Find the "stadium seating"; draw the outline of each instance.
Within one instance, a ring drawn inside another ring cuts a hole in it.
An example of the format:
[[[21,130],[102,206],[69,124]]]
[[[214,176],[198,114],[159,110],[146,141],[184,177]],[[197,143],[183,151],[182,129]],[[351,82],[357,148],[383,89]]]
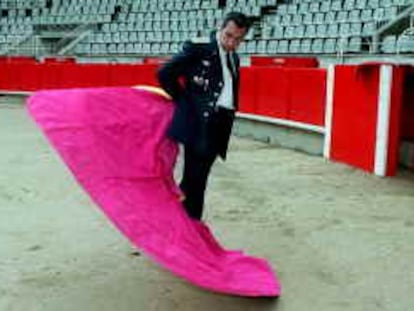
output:
[[[370,38],[379,28],[396,17],[407,8],[414,5],[414,0],[292,0],[288,1],[266,0],[197,0],[189,1],[167,0],[18,0],[14,1],[0,1],[0,8],[2,12],[0,19],[0,52],[6,53],[12,48],[17,46],[43,26],[75,25],[93,25],[93,31],[74,46],[71,52],[76,55],[115,55],[120,54],[143,55],[168,55],[177,51],[183,41],[191,37],[208,35],[210,31],[216,27],[226,13],[234,10],[244,12],[254,20],[254,24],[240,50],[241,54],[312,54],[361,53],[369,50]],[[413,53],[413,35],[387,35],[381,43],[380,53]]]

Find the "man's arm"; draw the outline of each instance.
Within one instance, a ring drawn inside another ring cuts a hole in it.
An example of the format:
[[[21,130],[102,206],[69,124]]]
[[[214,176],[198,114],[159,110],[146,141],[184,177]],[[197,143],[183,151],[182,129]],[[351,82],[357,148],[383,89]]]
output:
[[[196,48],[194,44],[187,40],[183,45],[182,50],[160,68],[158,72],[158,79],[162,88],[175,100],[178,101],[183,97],[184,93],[184,89],[180,82],[180,77],[182,77],[187,69],[192,67],[195,62],[197,58],[196,53]]]

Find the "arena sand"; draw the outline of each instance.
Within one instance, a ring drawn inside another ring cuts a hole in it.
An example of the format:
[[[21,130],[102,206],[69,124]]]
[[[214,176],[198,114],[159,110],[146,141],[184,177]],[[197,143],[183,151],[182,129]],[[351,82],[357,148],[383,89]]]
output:
[[[183,310],[187,311],[220,310],[336,311],[373,310],[410,311],[414,308],[414,175],[402,170],[396,178],[379,178],[340,164],[330,163],[323,159],[245,139],[233,138],[227,163],[217,162],[213,169],[207,194],[206,219],[224,245],[230,248],[243,248],[250,253],[267,258],[276,270],[283,286],[283,295],[278,299],[251,299],[214,294],[190,285],[154,264],[132,247],[105,218],[76,183],[60,160],[25,113],[23,105],[2,99],[0,107],[0,311],[72,311]]]

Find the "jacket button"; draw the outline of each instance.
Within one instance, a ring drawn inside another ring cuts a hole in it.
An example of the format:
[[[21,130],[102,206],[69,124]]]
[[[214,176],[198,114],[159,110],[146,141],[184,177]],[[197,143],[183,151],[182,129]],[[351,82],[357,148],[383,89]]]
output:
[[[206,110],[203,114],[203,115],[206,119],[209,115],[209,112],[207,111]]]
[[[219,93],[218,92],[214,92],[214,96],[217,97],[219,96]]]
[[[219,86],[222,87],[223,86],[223,82],[219,82]]]

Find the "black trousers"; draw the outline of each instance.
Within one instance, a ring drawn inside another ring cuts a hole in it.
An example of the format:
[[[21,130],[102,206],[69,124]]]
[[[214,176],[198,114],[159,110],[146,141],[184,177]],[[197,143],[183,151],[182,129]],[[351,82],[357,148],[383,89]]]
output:
[[[205,191],[210,170],[215,160],[216,156],[203,157],[198,154],[191,148],[184,146],[184,166],[182,179],[180,185],[181,189],[185,195],[185,200],[182,202],[189,216],[194,219],[201,220],[204,204]]]
[[[221,155],[227,147],[227,143],[231,130],[233,119],[233,112],[225,109],[220,109],[213,115],[212,126],[207,137],[209,137],[207,144],[212,152],[202,154],[188,146],[184,146],[184,167],[183,174],[180,186],[185,195],[185,199],[183,204],[186,209],[189,216],[194,219],[201,220],[203,211],[205,192],[210,171],[213,164],[218,155]]]

